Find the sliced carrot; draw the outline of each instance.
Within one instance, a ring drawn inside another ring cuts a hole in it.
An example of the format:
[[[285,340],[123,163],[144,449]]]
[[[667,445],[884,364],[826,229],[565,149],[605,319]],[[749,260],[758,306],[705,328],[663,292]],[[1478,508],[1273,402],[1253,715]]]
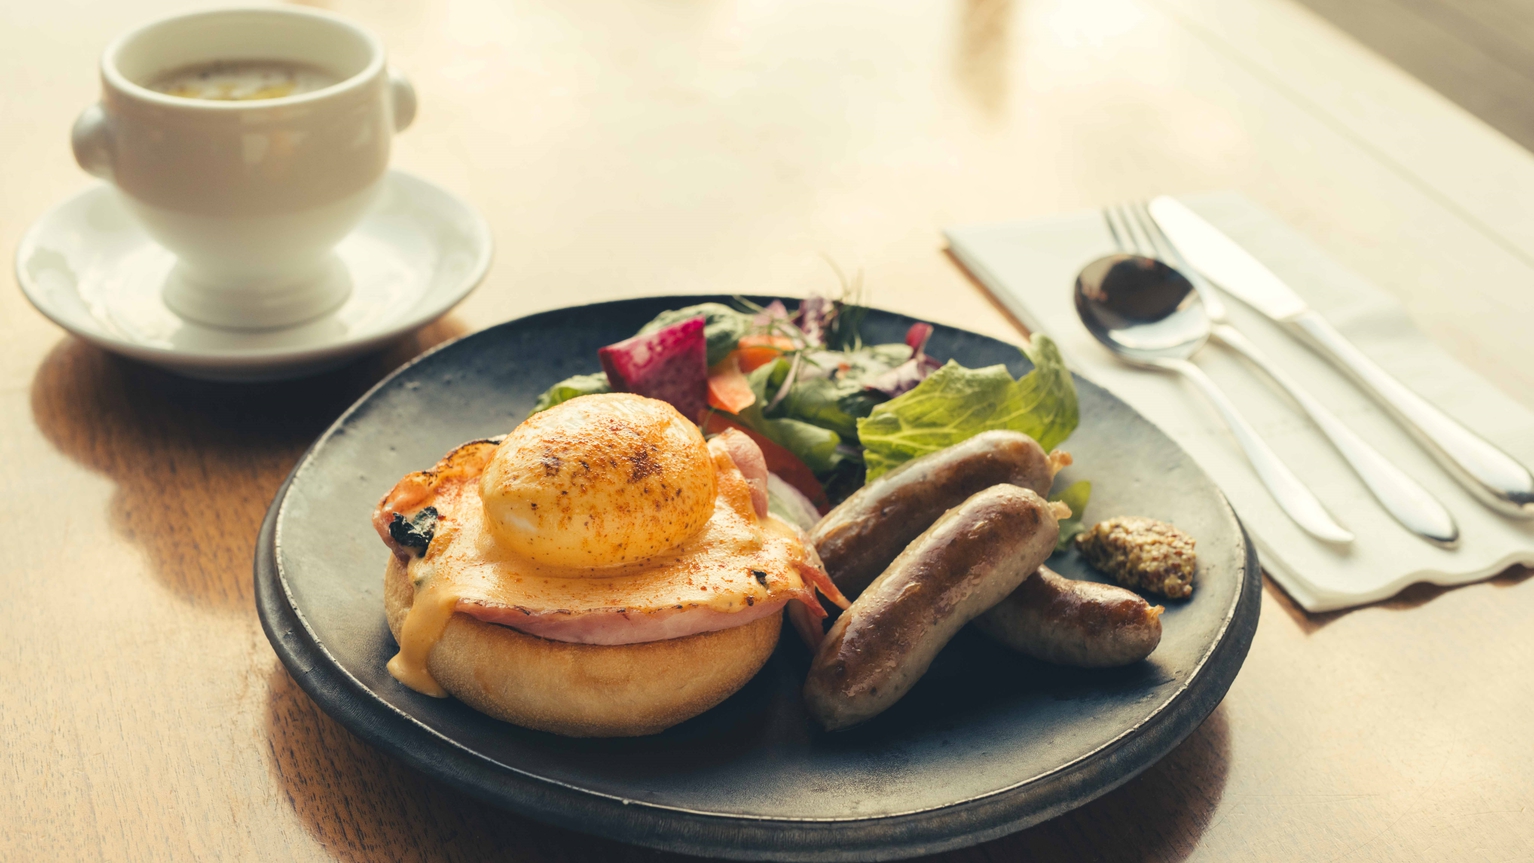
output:
[[[768,334],[755,334],[741,337],[738,341],[738,347],[772,347],[782,351],[786,351],[795,349],[795,343],[789,338],[784,336]]]
[[[783,352],[774,347],[766,346],[740,348],[733,352],[738,358],[738,366],[742,372],[748,372],[772,362],[781,357]]]
[[[710,412],[705,418],[702,429],[709,434],[718,434],[729,428],[737,429],[752,438],[761,449],[769,471],[775,474],[805,495],[823,515],[831,509],[828,497],[811,469],[790,451],[763,435],[749,428],[732,418],[719,413]]]
[[[749,335],[741,338],[735,353],[738,359],[738,366],[742,372],[748,372],[777,359],[784,353],[792,350],[796,347],[791,340],[785,337],[772,335]]]
[[[737,414],[755,402],[756,397],[739,365],[737,352],[732,352],[708,370],[708,403],[711,407],[734,414]]]

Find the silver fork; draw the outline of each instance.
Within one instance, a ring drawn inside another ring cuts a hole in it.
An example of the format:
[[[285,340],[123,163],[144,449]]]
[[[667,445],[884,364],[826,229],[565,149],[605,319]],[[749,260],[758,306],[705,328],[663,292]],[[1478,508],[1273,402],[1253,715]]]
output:
[[[1234,327],[1229,325],[1225,306],[1217,291],[1189,264],[1151,216],[1144,201],[1104,208],[1104,217],[1120,250],[1162,260],[1178,269],[1197,289],[1212,325],[1211,334],[1222,343],[1241,354],[1285,390],[1311,418],[1387,511],[1409,530],[1440,545],[1453,546],[1459,539],[1459,530],[1451,513],[1428,491],[1370,446]]]

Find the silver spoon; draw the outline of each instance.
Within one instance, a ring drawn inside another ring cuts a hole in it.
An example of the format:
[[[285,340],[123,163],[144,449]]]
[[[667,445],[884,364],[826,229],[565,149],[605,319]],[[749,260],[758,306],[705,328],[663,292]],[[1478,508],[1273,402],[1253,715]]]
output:
[[[1193,283],[1210,319],[1213,338],[1238,352],[1280,385],[1308,414],[1388,513],[1411,532],[1445,547],[1456,546],[1460,530],[1451,513],[1433,495],[1368,444],[1277,365],[1228,321],[1223,303],[1217,293],[1186,260],[1154,220],[1143,203],[1103,210],[1110,230],[1124,251],[1137,251],[1173,264],[1175,269]]]
[[[1212,325],[1199,294],[1185,276],[1161,261],[1137,255],[1119,254],[1096,259],[1082,270],[1075,283],[1074,298],[1078,314],[1092,335],[1115,355],[1133,365],[1180,373],[1196,385],[1218,410],[1276,502],[1300,527],[1319,539],[1338,544],[1350,543],[1355,536],[1336,522],[1313,493],[1284,465],[1213,381],[1200,368],[1187,360],[1209,340]]]

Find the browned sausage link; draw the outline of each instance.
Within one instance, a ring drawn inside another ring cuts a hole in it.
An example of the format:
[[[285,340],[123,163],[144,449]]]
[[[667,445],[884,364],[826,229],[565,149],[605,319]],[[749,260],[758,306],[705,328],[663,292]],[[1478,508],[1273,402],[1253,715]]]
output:
[[[911,543],[832,626],[815,657],[803,691],[810,713],[829,730],[847,727],[874,716],[901,698],[926,670],[937,653],[963,625],[999,601],[1033,573],[1051,553],[1059,533],[1054,508],[1033,491],[1009,485],[996,485],[977,493],[942,516]]]
[[[981,490],[1005,482],[1046,496],[1058,466],[1069,463],[1069,455],[1059,452],[1052,460],[1032,438],[1017,432],[999,430],[980,433],[963,442],[913,460],[869,483],[827,514],[810,534],[836,585],[849,597],[855,598],[916,537],[945,512]]]
[[[974,622],[976,628],[999,642],[1033,658],[1068,666],[1095,668],[1125,665],[1144,659],[1158,646],[1162,633],[1161,606],[1153,606],[1136,593],[1111,585],[1067,579],[1044,567]]]

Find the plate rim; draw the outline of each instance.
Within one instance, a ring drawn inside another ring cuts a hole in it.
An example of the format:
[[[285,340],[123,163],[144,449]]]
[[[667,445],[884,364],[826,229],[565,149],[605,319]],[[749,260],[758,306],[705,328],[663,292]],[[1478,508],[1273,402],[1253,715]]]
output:
[[[390,373],[359,397],[304,452],[275,495],[261,526],[254,563],[258,612],[269,642],[300,686],[325,711],[359,736],[411,767],[485,801],[556,825],[668,850],[745,859],[816,860],[892,859],[966,846],[1032,826],[1115,789],[1155,763],[1195,730],[1223,699],[1250,649],[1260,609],[1261,575],[1254,543],[1224,495],[1215,487],[1219,504],[1236,523],[1245,553],[1239,584],[1213,642],[1177,689],[1147,715],[1095,749],[1047,771],[971,797],[921,809],[865,816],[807,817],[721,813],[628,798],[539,775],[476,752],[379,697],[333,657],[295,603],[281,558],[281,526],[289,489],[311,464],[311,457],[381,388],[438,352],[491,332],[588,307],[729,300],[718,295],[674,295],[640,297],[563,307],[523,316],[437,345]],[[412,734],[424,733],[456,756],[453,763],[424,756],[417,747],[403,744],[384,727],[402,721]],[[1081,774],[1106,772],[1125,758],[1133,769],[1106,783],[1081,782]],[[1026,807],[1027,798],[1042,788],[1044,797],[1062,797],[1041,807]],[[880,309],[899,319],[916,320],[907,314]],[[1076,381],[1101,389],[1073,371]],[[948,328],[967,334],[995,338],[956,327]],[[662,821],[673,829],[657,829]]]

